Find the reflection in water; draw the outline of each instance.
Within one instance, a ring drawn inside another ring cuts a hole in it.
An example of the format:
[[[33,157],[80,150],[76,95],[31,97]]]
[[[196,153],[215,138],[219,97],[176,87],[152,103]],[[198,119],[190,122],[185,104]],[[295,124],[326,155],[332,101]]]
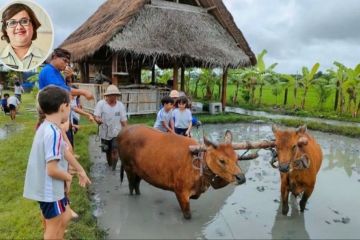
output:
[[[360,152],[358,148],[358,143],[355,139],[343,137],[344,138],[338,138],[330,140],[322,137],[323,133],[320,133],[318,138],[320,145],[325,146],[323,149],[324,158],[328,159],[327,163],[323,166],[323,170],[327,171],[336,168],[343,168],[347,175],[351,178],[353,171],[360,173],[360,157],[359,159]]]
[[[305,225],[304,214],[299,212],[298,204],[296,199],[291,193],[289,202],[291,209],[291,216],[284,216],[282,213],[281,203],[279,203],[279,207],[276,214],[274,224],[271,231],[272,235],[272,239],[310,239],[308,232],[306,230]]]

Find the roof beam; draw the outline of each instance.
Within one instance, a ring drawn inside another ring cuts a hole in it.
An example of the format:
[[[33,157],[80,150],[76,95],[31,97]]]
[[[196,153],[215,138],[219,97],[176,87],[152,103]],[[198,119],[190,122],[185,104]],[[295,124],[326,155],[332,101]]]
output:
[[[213,5],[215,6],[212,6],[205,9],[208,11],[208,12],[214,9],[217,9],[217,6]]]
[[[199,1],[200,0],[195,0],[195,1],[200,8],[201,6],[201,5]]]

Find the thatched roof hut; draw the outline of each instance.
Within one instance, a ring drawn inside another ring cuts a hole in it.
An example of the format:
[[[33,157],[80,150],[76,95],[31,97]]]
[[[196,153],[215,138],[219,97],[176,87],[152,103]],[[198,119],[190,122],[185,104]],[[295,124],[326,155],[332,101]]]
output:
[[[105,74],[110,76],[115,83],[122,83],[127,82],[138,83],[141,75],[141,68],[153,68],[155,64],[163,68],[169,68],[174,67],[174,69],[189,67],[220,67],[226,69],[256,64],[256,59],[241,32],[237,27],[231,15],[221,0],[175,0],[171,1],[159,0],[108,0],[82,25],[60,45],[72,52],[72,61],[80,63],[84,82],[89,72],[88,63],[102,65],[102,69]],[[174,88],[177,88],[177,71],[174,71]],[[129,76],[125,76],[128,71]]]

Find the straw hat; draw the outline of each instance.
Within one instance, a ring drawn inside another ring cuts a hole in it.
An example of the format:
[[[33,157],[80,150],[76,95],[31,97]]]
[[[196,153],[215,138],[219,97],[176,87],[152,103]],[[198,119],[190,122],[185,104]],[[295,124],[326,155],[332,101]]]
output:
[[[121,93],[118,88],[114,85],[109,85],[104,94],[104,96],[111,95],[121,95]]]
[[[171,98],[178,98],[179,96],[179,92],[176,90],[172,90],[169,95]]]

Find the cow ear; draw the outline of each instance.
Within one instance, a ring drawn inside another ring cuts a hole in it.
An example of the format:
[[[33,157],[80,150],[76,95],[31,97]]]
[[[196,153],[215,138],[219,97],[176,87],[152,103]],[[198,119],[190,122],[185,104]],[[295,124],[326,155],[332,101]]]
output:
[[[204,144],[207,146],[212,146],[213,148],[217,148],[218,146],[218,145],[214,143],[209,140],[204,136]]]
[[[233,136],[230,130],[226,130],[224,138],[224,143],[229,144],[231,144],[233,139]]]
[[[307,126],[305,125],[303,125],[301,126],[296,129],[296,133],[299,134],[299,133],[304,134],[307,130]]]
[[[276,133],[278,131],[278,127],[274,124],[273,123],[272,128],[273,133]]]

